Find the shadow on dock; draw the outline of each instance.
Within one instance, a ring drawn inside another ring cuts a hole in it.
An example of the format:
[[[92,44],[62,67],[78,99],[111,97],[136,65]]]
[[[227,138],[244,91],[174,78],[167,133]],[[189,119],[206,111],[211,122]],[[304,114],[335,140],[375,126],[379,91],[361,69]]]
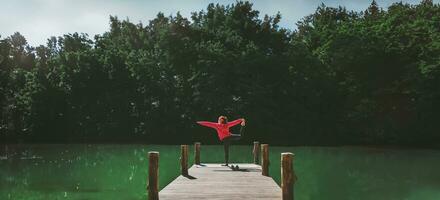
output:
[[[222,170],[224,169],[215,169],[217,170],[213,170],[211,171],[220,172],[250,172],[251,170],[247,169],[242,169],[236,170],[226,169]],[[253,170],[254,171],[259,171],[257,170]]]
[[[194,179],[198,179],[196,177],[189,175],[182,175],[183,177],[193,180]]]

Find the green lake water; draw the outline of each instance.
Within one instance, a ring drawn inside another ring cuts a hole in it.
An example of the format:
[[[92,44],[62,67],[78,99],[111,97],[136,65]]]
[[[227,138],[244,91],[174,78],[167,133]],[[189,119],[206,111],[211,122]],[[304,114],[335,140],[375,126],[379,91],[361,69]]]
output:
[[[147,157],[148,151],[160,151],[159,172],[160,188],[164,187],[179,175],[179,162],[180,146],[150,145],[27,145],[25,146],[9,146],[7,150],[5,146],[1,146],[0,161],[0,200],[13,199],[73,199],[84,200],[91,199],[140,200],[147,199],[146,188],[148,161]],[[270,146],[270,174],[279,185],[280,177],[280,153],[285,152],[295,152],[294,168],[299,180],[295,185],[295,199],[302,200],[424,200],[440,200],[440,150],[388,149],[356,147],[274,147]],[[202,145],[201,154],[202,163],[221,162],[223,158],[223,146],[216,146]],[[231,162],[252,162],[252,146],[232,146],[231,151]],[[189,160],[192,164],[192,153]]]

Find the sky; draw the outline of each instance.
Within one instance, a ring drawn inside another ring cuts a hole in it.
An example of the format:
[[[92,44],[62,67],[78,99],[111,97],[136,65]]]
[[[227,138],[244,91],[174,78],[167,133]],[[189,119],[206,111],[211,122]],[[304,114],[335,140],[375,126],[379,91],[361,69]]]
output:
[[[179,10],[184,17],[190,18],[191,12],[204,10],[209,3],[217,3],[226,5],[236,2],[235,0],[125,0],[0,0],[0,35],[2,39],[11,35],[15,32],[19,32],[24,35],[30,45],[35,46],[46,44],[48,38],[74,32],[85,33],[92,37],[97,34],[102,34],[109,29],[109,15],[116,16],[120,19],[128,19],[132,22],[136,23],[141,22],[146,24],[157,15],[158,12],[162,12],[167,16],[176,14]],[[260,11],[260,18],[266,14],[271,15],[275,15],[278,11],[283,16],[279,26],[293,30],[296,29],[295,23],[305,16],[314,12],[321,3],[331,7],[343,6],[350,10],[363,11],[370,5],[371,0],[253,0],[254,9]],[[376,0],[380,7],[385,8],[395,2],[400,2],[400,0]],[[421,0],[401,0],[405,3],[418,4]],[[438,4],[440,0],[434,0]]]

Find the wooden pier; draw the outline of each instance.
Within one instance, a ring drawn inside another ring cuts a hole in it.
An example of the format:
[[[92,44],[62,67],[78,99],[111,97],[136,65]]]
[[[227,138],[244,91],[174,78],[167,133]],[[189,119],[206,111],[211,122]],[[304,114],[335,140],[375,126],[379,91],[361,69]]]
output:
[[[296,177],[293,170],[293,153],[281,153],[281,187],[268,175],[269,161],[268,144],[261,144],[261,150],[259,150],[259,142],[254,142],[254,163],[232,163],[232,165],[239,164],[239,170],[233,170],[227,166],[223,166],[219,163],[212,163],[206,164],[200,163],[200,143],[196,143],[194,155],[196,159],[194,165],[188,169],[188,145],[182,145],[180,162],[181,166],[181,175],[160,191],[158,191],[158,162],[159,152],[149,152],[150,157],[148,187],[149,200],[172,200],[179,199],[184,200],[189,199],[230,200],[255,200],[259,199],[272,200],[294,200],[293,187]],[[261,154],[261,167],[258,161]]]
[[[174,200],[178,199],[185,200],[203,199],[218,200],[254,200],[258,199],[277,200],[281,200],[282,194],[281,189],[271,177],[263,176],[262,174],[261,166],[253,164],[245,164],[239,163],[240,169],[239,171],[233,171],[229,167],[218,164],[193,165],[189,170],[190,176],[180,176],[164,188],[159,193],[159,200]]]

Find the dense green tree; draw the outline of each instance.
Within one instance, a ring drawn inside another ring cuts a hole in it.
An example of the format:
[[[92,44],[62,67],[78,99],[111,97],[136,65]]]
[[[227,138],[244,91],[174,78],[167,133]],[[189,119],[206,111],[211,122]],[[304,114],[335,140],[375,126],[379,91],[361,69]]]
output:
[[[249,121],[247,143],[253,140],[282,144],[428,144],[438,141],[440,100],[440,6],[428,0],[416,5],[396,3],[383,10],[374,0],[364,12],[349,11],[343,7],[328,7],[323,4],[313,13],[297,23],[298,29],[292,31],[279,27],[281,13],[264,17],[247,2],[239,1],[232,5],[209,4],[206,10],[194,12],[189,20],[178,13],[174,16],[166,16],[161,12],[147,24],[137,24],[110,16],[110,30],[92,38],[85,34],[74,33],[48,39],[47,44],[35,48],[28,45],[26,39],[18,33],[0,40],[0,137],[2,141],[55,142],[107,142],[185,143],[197,140],[209,143],[216,141],[215,135],[195,124],[197,120],[216,120],[217,115],[227,115],[231,118],[244,117]]]

